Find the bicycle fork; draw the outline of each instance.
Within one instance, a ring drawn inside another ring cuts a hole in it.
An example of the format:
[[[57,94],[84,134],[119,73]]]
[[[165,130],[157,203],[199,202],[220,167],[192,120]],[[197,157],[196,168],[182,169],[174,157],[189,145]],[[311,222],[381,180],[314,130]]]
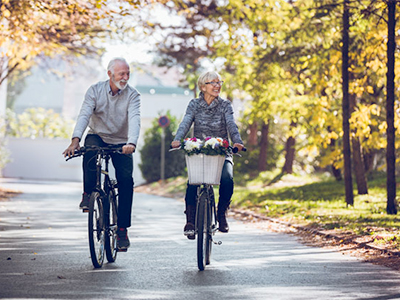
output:
[[[215,234],[218,230],[216,220],[216,213],[215,198],[212,186],[207,190],[208,195],[207,200],[210,213],[211,221],[212,219],[213,223],[210,223],[210,227],[208,230],[208,231],[210,234],[210,239],[213,244],[217,245],[221,245],[222,243],[222,241],[215,241],[213,238]]]

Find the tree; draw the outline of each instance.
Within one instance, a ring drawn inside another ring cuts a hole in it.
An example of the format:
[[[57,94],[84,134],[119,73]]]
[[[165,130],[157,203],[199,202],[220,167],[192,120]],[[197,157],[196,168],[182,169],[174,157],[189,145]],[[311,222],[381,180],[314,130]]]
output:
[[[350,135],[350,127],[349,122],[350,116],[349,83],[349,75],[348,64],[349,60],[348,56],[349,42],[349,0],[344,0],[343,5],[343,43],[342,50],[342,76],[343,80],[342,85],[343,93],[342,110],[343,118],[342,116],[343,126],[343,145],[344,167],[345,193],[347,205],[354,205],[353,187],[352,180],[351,154]]]
[[[131,16],[130,9],[137,8],[140,4],[145,5],[146,0],[137,1],[107,0],[90,0],[86,1],[72,0],[59,1],[47,0],[28,0],[24,1],[12,0],[0,0],[0,85],[15,72],[22,73],[28,70],[39,61],[42,57],[47,56],[51,57],[58,56],[64,59],[83,56],[100,55],[102,51],[102,41],[111,36],[123,34],[121,27],[122,21],[121,17]]]
[[[388,0],[387,4],[388,8],[388,31],[387,54],[387,98],[386,102],[387,126],[387,147],[386,154],[387,176],[387,214],[397,214],[396,192],[395,155],[395,137],[394,114],[395,90],[395,52],[396,48],[395,41],[395,26],[396,22],[395,18],[396,4],[397,1],[393,0]]]
[[[157,19],[153,21],[145,23],[146,28],[154,35],[157,35],[156,51],[157,55],[156,63],[160,66],[174,67],[179,66],[183,69],[183,73],[187,79],[180,84],[188,87],[193,91],[194,97],[197,97],[197,79],[202,69],[201,62],[206,59],[212,57],[215,51],[213,48],[214,40],[213,32],[219,28],[219,21],[211,21],[218,13],[215,9],[217,6],[217,0],[208,1],[206,4],[201,1],[189,1],[173,0],[168,2],[163,7],[168,10],[170,15],[176,18],[180,18],[180,24],[165,24],[165,21],[161,23]],[[159,2],[163,5],[163,0]]]

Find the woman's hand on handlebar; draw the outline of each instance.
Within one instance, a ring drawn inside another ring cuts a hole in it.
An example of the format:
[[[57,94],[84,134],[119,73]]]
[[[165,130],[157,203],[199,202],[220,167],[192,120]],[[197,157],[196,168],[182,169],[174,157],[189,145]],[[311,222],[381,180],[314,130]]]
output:
[[[239,152],[240,151],[244,151],[242,150],[246,151],[243,149],[245,149],[244,145],[243,145],[239,143],[234,143],[233,146],[233,148],[237,148]]]
[[[172,141],[171,144],[171,148],[179,148],[181,145],[180,141]]]
[[[72,139],[71,143],[68,147],[63,153],[64,157],[72,157],[75,153],[76,150],[80,150],[80,147],[79,142],[80,142],[79,138],[76,137]]]

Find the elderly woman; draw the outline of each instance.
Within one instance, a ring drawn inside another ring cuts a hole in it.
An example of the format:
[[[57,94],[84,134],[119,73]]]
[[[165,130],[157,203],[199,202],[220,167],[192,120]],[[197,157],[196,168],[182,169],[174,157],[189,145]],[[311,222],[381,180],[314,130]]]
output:
[[[180,146],[180,141],[185,138],[192,124],[194,124],[194,137],[201,139],[208,137],[219,137],[228,140],[229,136],[233,143],[233,147],[237,147],[240,152],[244,148],[243,143],[233,116],[233,109],[230,101],[223,99],[219,97],[223,83],[220,76],[217,72],[205,72],[198,79],[198,85],[200,91],[199,97],[190,101],[183,119],[179,126],[177,133],[174,140],[171,144],[172,149]],[[230,204],[234,188],[233,175],[233,166],[232,153],[226,156],[222,172],[219,190],[219,197],[217,213],[217,218],[219,225],[219,231],[227,233],[229,229],[226,217],[227,210]],[[190,239],[194,239],[195,220],[196,210],[196,198],[197,186],[188,184],[185,197],[186,211],[185,210],[187,223],[184,228],[184,234]]]

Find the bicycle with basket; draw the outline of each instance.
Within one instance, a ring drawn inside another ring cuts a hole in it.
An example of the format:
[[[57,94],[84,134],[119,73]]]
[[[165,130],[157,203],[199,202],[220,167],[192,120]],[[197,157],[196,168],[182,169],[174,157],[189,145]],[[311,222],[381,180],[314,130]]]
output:
[[[218,146],[213,145],[214,141],[207,142],[202,146],[202,141],[195,139],[187,139],[181,143],[181,147],[172,149],[169,151],[184,149],[186,153],[185,157],[188,173],[188,180],[190,185],[198,185],[197,191],[196,202],[195,235],[197,238],[197,264],[200,271],[204,270],[206,265],[210,264],[212,244],[222,245],[221,241],[216,242],[213,238],[218,229],[214,191],[212,186],[220,184],[222,170],[224,165],[226,152],[231,151],[236,154],[239,149],[230,147],[227,141],[220,138],[216,138]],[[244,147],[242,151],[247,151]]]

